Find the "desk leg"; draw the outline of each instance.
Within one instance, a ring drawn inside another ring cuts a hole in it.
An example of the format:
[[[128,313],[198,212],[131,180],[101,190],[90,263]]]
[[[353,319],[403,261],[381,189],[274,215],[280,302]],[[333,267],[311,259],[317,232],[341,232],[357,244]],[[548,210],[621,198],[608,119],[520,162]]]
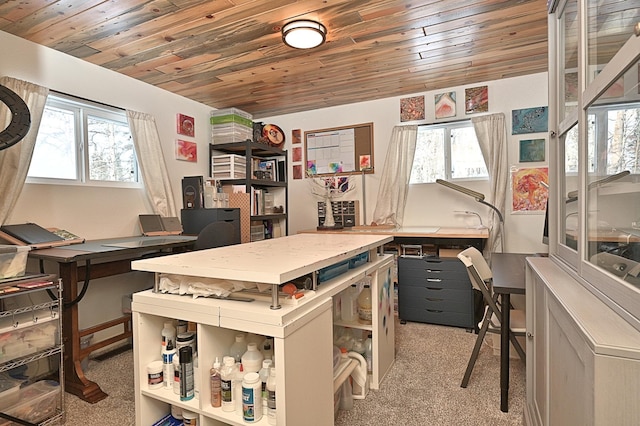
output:
[[[64,364],[65,378],[65,390],[90,403],[95,403],[108,396],[101,390],[98,384],[87,379],[84,375],[79,357],[80,349],[80,342],[78,322],[78,305],[76,304],[69,307],[64,306],[63,315]],[[63,299],[66,305],[78,296],[78,265],[76,261],[72,263],[64,263],[59,265],[59,274],[63,284]]]
[[[508,412],[508,401],[509,379],[509,351],[510,347],[509,343],[510,325],[510,296],[507,292],[501,295],[502,306],[501,319],[500,372],[501,404],[501,412]]]

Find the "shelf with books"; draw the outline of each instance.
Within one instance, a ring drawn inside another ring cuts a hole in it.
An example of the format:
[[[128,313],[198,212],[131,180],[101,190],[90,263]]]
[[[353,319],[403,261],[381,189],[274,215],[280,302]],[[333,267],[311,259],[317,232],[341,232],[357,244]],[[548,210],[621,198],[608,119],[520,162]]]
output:
[[[242,192],[248,194],[250,202],[248,207],[252,226],[256,226],[256,222],[262,221],[267,238],[283,235],[287,235],[288,217],[288,195],[287,170],[288,164],[287,151],[279,148],[246,140],[248,141],[219,144],[210,144],[210,165],[214,165],[214,159],[223,154],[245,157],[245,168],[244,179],[236,174],[220,180],[225,192],[234,193]],[[274,227],[281,232],[267,232]]]

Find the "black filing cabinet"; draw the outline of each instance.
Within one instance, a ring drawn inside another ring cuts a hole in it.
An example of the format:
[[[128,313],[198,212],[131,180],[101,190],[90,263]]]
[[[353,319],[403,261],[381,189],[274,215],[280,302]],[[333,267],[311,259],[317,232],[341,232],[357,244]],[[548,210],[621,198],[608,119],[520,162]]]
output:
[[[183,228],[183,234],[197,236],[204,227],[213,222],[220,221],[232,222],[237,228],[237,235],[240,236],[240,208],[200,208],[198,209],[181,209],[181,220]]]
[[[441,258],[433,256],[410,256],[404,255],[398,257],[398,307],[400,320],[455,326],[474,329],[474,300],[473,289],[464,265],[458,258]]]

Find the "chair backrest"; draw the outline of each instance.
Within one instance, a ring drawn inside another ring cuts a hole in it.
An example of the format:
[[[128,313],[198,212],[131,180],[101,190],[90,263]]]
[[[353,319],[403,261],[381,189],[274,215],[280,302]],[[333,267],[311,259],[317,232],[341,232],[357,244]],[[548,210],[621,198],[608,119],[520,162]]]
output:
[[[194,245],[194,250],[200,250],[226,246],[240,243],[240,235],[238,234],[236,225],[230,222],[221,221],[217,221],[211,223],[203,228],[200,232]]]
[[[482,280],[486,282],[490,281],[492,278],[492,273],[490,268],[488,264],[480,251],[473,247],[469,247],[458,254],[458,258],[463,261],[467,267],[471,264],[473,265]]]
[[[470,280],[474,288],[481,291],[482,294],[485,301],[489,306],[499,317],[500,311],[493,297],[493,293],[491,285],[492,273],[490,268],[483,256],[481,252],[471,246],[459,253],[457,257],[465,264]]]

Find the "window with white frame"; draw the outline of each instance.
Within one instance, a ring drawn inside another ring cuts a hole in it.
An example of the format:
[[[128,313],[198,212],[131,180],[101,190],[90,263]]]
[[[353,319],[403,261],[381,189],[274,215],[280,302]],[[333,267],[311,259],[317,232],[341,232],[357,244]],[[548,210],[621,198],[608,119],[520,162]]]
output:
[[[410,180],[411,184],[436,182],[436,179],[455,180],[484,179],[488,178],[488,173],[473,126],[470,121],[429,125],[423,125],[418,127],[416,147]]]
[[[47,99],[28,173],[28,182],[35,183],[80,184],[108,186],[137,187],[141,186],[134,146],[125,111],[72,97],[52,93]]]

